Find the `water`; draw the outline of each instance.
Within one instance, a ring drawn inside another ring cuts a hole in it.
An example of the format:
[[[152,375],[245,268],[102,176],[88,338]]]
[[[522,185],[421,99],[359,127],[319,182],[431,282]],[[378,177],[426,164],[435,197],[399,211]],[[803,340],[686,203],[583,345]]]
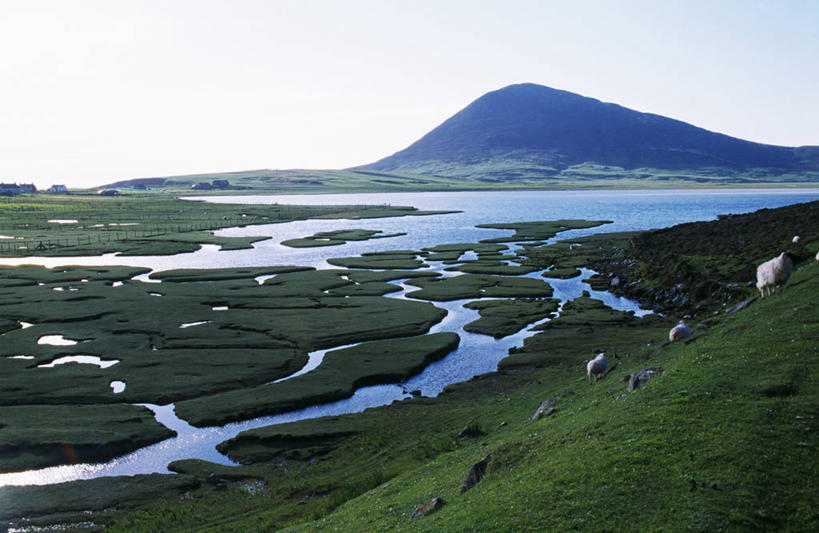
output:
[[[410,205],[425,210],[461,210],[457,214],[356,220],[312,220],[232,228],[214,232],[220,236],[271,236],[269,240],[257,242],[251,250],[220,251],[218,246],[206,245],[196,252],[165,256],[120,257],[113,254],[89,257],[58,258],[54,257],[0,258],[0,265],[35,264],[51,267],[65,265],[119,265],[142,266],[160,270],[179,268],[206,268],[287,265],[297,265],[327,268],[326,259],[382,250],[407,249],[413,250],[445,243],[476,242],[481,239],[510,235],[511,231],[474,228],[476,224],[558,219],[607,219],[615,222],[601,227],[560,233],[557,238],[572,238],[596,233],[651,229],[694,221],[714,220],[718,214],[736,214],[819,199],[819,188],[804,189],[678,190],[624,191],[520,191],[486,192],[379,193],[348,195],[241,196],[207,197],[210,202],[325,205],[379,204]],[[382,230],[386,233],[407,232],[404,236],[347,243],[342,246],[295,249],[280,245],[283,240],[304,237],[320,231],[330,231],[351,228]]]
[[[115,359],[109,360],[104,360],[98,356],[90,355],[73,355],[58,358],[50,362],[37,365],[38,368],[52,368],[58,365],[70,363],[89,364],[97,366],[103,369],[108,368],[118,363],[120,361]]]
[[[113,254],[97,257],[1,259],[0,264],[39,264],[51,267],[67,264],[86,265],[119,264],[163,269],[285,265],[303,265],[328,269],[327,259],[389,249],[419,249],[440,244],[466,242],[511,234],[507,231],[474,228],[476,224],[569,218],[606,219],[615,223],[596,228],[560,233],[554,240],[604,232],[648,229],[697,220],[712,220],[719,214],[740,213],[819,199],[819,189],[796,190],[519,192],[415,193],[266,197],[227,197],[222,200],[237,203],[349,204],[375,204],[410,205],[426,210],[462,210],[457,214],[365,220],[315,220],[227,229],[216,233],[225,236],[267,235],[273,238],[256,244],[253,249],[221,252],[214,246],[205,246],[197,252],[172,256],[119,257]],[[317,417],[356,412],[409,397],[409,392],[418,390],[427,397],[439,394],[448,385],[494,369],[510,348],[521,344],[545,318],[501,340],[463,331],[463,325],[478,318],[477,312],[462,307],[466,300],[434,304],[449,311],[446,317],[430,331],[456,331],[462,340],[457,350],[404,383],[361,388],[349,399],[279,415],[208,428],[194,428],[173,414],[173,405],[160,406],[148,405],[160,422],[177,431],[180,435],[103,464],[62,466],[34,471],[0,475],[0,484],[45,484],[103,476],[166,472],[169,461],[195,457],[221,464],[234,464],[215,449],[215,445],[247,429]],[[350,243],[332,248],[294,249],[280,245],[283,240],[344,228],[383,230],[388,233],[407,232],[405,236]],[[584,268],[580,276],[571,280],[546,279],[562,303],[580,296],[584,290],[613,308],[645,314],[635,303],[603,291],[594,291],[584,282],[593,272]],[[309,366],[286,379],[291,379],[319,364],[327,350],[311,354]],[[400,280],[393,282],[403,290],[387,297],[404,298],[406,290],[416,290]],[[449,276],[458,274],[444,271],[442,264],[431,264],[428,269]],[[125,383],[111,382],[116,393]],[[539,271],[526,276],[540,278]],[[517,246],[510,245],[510,255]]]

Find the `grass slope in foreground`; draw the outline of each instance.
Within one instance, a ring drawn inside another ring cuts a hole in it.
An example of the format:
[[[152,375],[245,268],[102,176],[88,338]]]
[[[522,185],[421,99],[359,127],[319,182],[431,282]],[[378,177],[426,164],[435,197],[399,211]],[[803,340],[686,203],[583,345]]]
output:
[[[786,293],[757,303],[689,344],[677,344],[658,349],[649,362],[627,361],[593,388],[584,383],[580,368],[575,379],[546,381],[538,399],[559,396],[556,415],[534,422],[523,421],[529,411],[513,407],[505,413],[509,426],[497,428],[497,408],[490,410],[489,434],[470,446],[446,453],[353,499],[326,518],[300,526],[295,530],[381,530],[395,526],[422,531],[507,530],[569,531],[575,528],[586,531],[709,530],[815,530],[819,522],[816,506],[819,487],[819,460],[817,434],[819,427],[819,315],[813,300],[819,289],[819,264],[815,263],[796,273]],[[621,378],[643,366],[661,366],[665,372],[642,388],[628,394]],[[458,492],[469,466],[491,452],[485,480],[464,495]],[[413,507],[440,496],[448,502],[439,512],[407,526],[408,517]],[[538,405],[534,398],[527,406],[531,412]]]

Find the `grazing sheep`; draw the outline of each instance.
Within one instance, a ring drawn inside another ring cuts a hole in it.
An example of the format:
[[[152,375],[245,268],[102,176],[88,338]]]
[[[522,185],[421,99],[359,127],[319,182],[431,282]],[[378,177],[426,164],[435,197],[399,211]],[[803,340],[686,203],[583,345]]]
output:
[[[672,342],[683,340],[691,337],[692,333],[690,328],[685,322],[681,320],[670,330],[669,335],[669,341]]]
[[[599,353],[594,359],[590,360],[587,364],[587,372],[589,379],[590,385],[592,382],[592,377],[594,374],[594,381],[596,382],[602,374],[606,371],[607,367],[607,359],[604,353]]]
[[[777,285],[783,285],[788,279],[793,269],[793,262],[791,257],[785,251],[775,258],[760,264],[757,269],[757,281],[756,285],[760,292],[763,299],[766,293],[772,295]]]
[[[794,245],[798,245],[800,241],[800,236],[797,235],[792,238],[792,242]]]

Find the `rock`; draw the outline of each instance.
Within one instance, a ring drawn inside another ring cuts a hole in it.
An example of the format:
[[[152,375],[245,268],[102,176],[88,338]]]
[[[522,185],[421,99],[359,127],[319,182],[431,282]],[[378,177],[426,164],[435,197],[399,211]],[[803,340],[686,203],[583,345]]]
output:
[[[746,308],[758,298],[753,297],[728,308],[725,310],[725,314],[729,315],[737,312]]]
[[[555,410],[552,406],[558,401],[558,397],[554,397],[541,403],[541,404],[529,420],[534,421],[546,416],[553,414]]]
[[[474,487],[484,477],[491,454],[489,454],[480,461],[472,466],[461,488],[461,493],[464,493]]]
[[[629,382],[628,391],[631,392],[648,382],[651,379],[662,372],[662,369],[657,367],[650,367],[643,369],[636,373],[631,375]]]
[[[443,498],[437,497],[430,501],[417,507],[411,516],[410,521],[418,519],[428,515],[438,510],[446,503]]]
[[[223,490],[227,488],[227,484],[226,480],[215,474],[211,472],[206,479],[206,483],[213,485],[217,489]]]
[[[417,389],[416,390],[410,391],[409,394],[414,397],[418,397],[422,395],[421,390]]]
[[[472,438],[482,436],[486,434],[481,430],[479,425],[475,424],[469,424],[458,433],[458,438]]]

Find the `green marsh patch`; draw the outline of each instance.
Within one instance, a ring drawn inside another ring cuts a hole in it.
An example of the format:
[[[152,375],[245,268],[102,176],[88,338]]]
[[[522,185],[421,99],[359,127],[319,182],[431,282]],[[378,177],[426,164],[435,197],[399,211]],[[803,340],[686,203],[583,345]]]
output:
[[[411,298],[439,301],[444,301],[464,299],[476,299],[484,297],[550,297],[553,292],[549,285],[541,281],[532,279],[474,274],[463,274],[458,276],[443,278],[424,278],[409,280],[408,284],[421,288],[406,295]]]
[[[423,335],[446,314],[428,303],[377,297],[393,286],[385,283],[394,277],[381,273],[279,267],[168,271],[151,274],[164,283],[143,283],[132,278],[148,270],[123,267],[63,267],[52,269],[30,266],[2,269],[4,275],[0,280],[0,321],[4,324],[0,349],[0,409],[24,409],[27,417],[55,420],[46,415],[56,409],[88,408],[79,432],[64,432],[56,422],[50,438],[45,426],[16,424],[0,431],[14,431],[14,439],[5,439],[4,463],[16,470],[70,462],[62,452],[62,444],[81,451],[80,457],[92,457],[93,441],[84,440],[83,434],[99,439],[98,458],[106,459],[166,438],[169,433],[150,416],[138,421],[139,439],[134,429],[113,430],[120,409],[144,412],[127,404],[138,403],[163,404],[206,397],[217,403],[221,394],[230,392],[250,403],[257,401],[250,392],[258,387],[279,388],[264,384],[290,375],[304,366],[310,351],[366,341]],[[373,358],[344,370],[345,387],[415,373],[429,361],[447,352],[452,339],[434,336],[429,340],[418,340],[420,358],[409,355],[394,360]],[[291,388],[286,401],[306,405],[335,397],[340,389],[324,384],[333,391]],[[107,368],[73,361],[42,369],[40,365],[76,355],[117,361]],[[410,340],[396,345],[395,352],[407,351],[416,341]],[[122,381],[126,389],[115,393],[110,383]],[[260,276],[273,276],[260,284],[254,279]],[[56,337],[58,345],[40,342]],[[360,283],[346,277],[354,274]],[[235,414],[224,417],[235,421]]]
[[[106,461],[140,447],[174,436],[174,432],[155,422],[153,413],[145,407],[120,404],[108,405],[30,405],[0,406],[0,472],[11,472],[60,464]]]
[[[484,243],[496,243],[530,241],[538,241],[550,239],[558,233],[572,229],[583,229],[596,227],[605,224],[611,223],[611,221],[596,221],[569,219],[552,221],[541,221],[495,224],[482,224],[475,226],[479,228],[513,230],[516,232],[511,236],[487,239],[483,240]]]
[[[617,311],[607,306],[598,300],[584,296],[565,303],[559,317],[536,327],[539,333],[525,339],[522,347],[510,349],[510,356],[502,360],[499,367],[505,369],[522,366],[560,364],[577,364],[584,359],[590,359],[599,351],[605,352],[611,357],[615,353],[620,352],[639,338],[648,338],[653,344],[667,340],[668,330],[673,324],[672,319],[649,315],[641,318],[635,317],[633,313]]]
[[[405,235],[406,233],[383,234],[382,231],[375,230],[353,229],[345,229],[325,232],[319,232],[307,237],[282,241],[281,245],[297,248],[317,247],[342,245],[350,241],[362,241],[395,237]]]
[[[477,320],[463,326],[466,331],[492,336],[496,338],[501,338],[518,332],[529,324],[552,316],[558,308],[560,301],[553,299],[521,299],[475,301],[466,303],[464,307],[479,311],[481,317]]]
[[[176,405],[177,414],[192,424],[201,427],[286,412],[311,405],[328,402],[352,396],[355,390],[362,386],[393,382],[410,377],[419,372],[430,363],[443,357],[458,346],[459,338],[455,333],[438,333],[417,337],[376,341],[328,352],[320,366],[305,374],[276,383],[248,389],[232,391],[181,402]]]
[[[424,266],[424,262],[417,258],[419,254],[417,252],[402,250],[367,253],[357,257],[337,258],[328,259],[327,262],[333,265],[347,268],[364,269],[400,269],[413,270]]]

